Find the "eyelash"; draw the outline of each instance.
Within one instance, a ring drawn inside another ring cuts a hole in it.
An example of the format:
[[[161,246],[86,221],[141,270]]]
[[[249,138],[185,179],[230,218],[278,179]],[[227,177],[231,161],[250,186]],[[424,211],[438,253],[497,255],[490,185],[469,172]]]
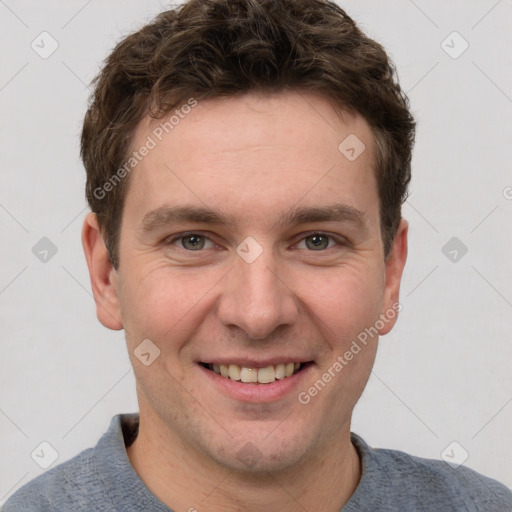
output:
[[[348,241],[342,237],[337,237],[327,233],[320,231],[313,231],[303,235],[301,239],[297,243],[297,244],[305,239],[316,235],[321,236],[328,238],[336,243],[336,244],[341,247],[350,245]],[[208,236],[200,232],[191,231],[189,232],[182,233],[173,236],[164,240],[163,242],[165,246],[168,246],[179,240],[196,235],[204,238],[215,244]],[[190,250],[180,247],[181,250],[192,253],[205,251],[202,249],[196,251]],[[330,249],[333,249],[333,247],[327,247],[329,248],[317,251],[311,250],[308,252],[324,252]]]

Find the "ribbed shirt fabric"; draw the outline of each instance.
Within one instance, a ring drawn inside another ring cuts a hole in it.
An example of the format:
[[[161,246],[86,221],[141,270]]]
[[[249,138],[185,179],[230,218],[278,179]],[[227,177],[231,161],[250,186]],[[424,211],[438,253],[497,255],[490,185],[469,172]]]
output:
[[[340,512],[460,512],[512,512],[512,491],[502,484],[463,466],[454,469],[444,461],[415,457],[399,451],[384,449],[373,449],[360,437],[352,433],[352,440],[359,453],[362,463],[362,476],[354,494]],[[126,449],[136,438],[138,430],[138,414],[121,414],[113,417],[108,429],[94,448],[87,449],[68,461],[48,470],[22,487],[10,497],[3,507],[2,512],[173,512],[170,508],[163,504],[146,486],[135,471],[128,458]]]

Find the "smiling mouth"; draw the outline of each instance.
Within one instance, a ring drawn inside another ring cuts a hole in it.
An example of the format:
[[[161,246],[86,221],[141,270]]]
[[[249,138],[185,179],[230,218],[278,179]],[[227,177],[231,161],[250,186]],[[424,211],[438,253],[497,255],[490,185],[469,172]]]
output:
[[[234,364],[223,364],[199,363],[205,368],[214,372],[220,376],[228,379],[244,383],[270,384],[276,381],[290,377],[302,370],[311,363],[290,362],[285,364],[281,364],[271,365],[264,368],[253,368],[245,367]]]

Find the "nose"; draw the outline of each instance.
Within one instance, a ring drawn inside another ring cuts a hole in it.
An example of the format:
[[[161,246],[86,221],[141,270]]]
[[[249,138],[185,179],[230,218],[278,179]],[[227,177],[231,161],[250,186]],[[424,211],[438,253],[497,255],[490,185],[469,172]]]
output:
[[[297,300],[292,290],[292,284],[274,259],[270,250],[264,250],[262,254],[254,261],[250,263],[237,256],[233,269],[226,276],[218,310],[219,319],[223,324],[231,329],[237,327],[243,330],[248,338],[255,340],[263,340],[282,330],[287,326],[291,326],[297,321],[298,313]]]

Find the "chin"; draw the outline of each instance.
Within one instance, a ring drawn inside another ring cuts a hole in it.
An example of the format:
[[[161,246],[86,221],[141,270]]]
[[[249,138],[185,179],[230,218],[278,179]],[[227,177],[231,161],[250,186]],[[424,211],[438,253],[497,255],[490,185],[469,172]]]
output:
[[[260,474],[268,477],[268,473],[283,472],[296,467],[302,460],[307,458],[307,453],[313,450],[314,446],[307,446],[309,437],[297,431],[293,433],[282,431],[272,433],[276,427],[274,424],[271,428],[260,429],[256,432],[246,429],[244,434],[240,436],[234,436],[226,440],[225,438],[217,444],[208,443],[207,454],[219,464],[230,470],[239,473],[246,473],[255,476]]]

